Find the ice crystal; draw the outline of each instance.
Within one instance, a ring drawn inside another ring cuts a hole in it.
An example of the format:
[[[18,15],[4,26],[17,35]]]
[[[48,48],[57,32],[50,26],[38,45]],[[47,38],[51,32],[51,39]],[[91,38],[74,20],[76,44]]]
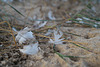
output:
[[[19,31],[15,39],[17,40],[15,41],[17,41],[21,44],[26,42],[26,40],[30,40],[33,39],[31,40],[35,39],[35,38],[32,32],[28,30],[30,29],[27,27],[23,29],[24,30]]]
[[[48,14],[49,19],[51,20],[55,20],[56,18],[52,15],[52,11],[49,11]]]
[[[62,37],[63,33],[60,31],[58,31],[54,30],[54,39],[50,39],[49,43],[58,44],[63,44],[64,41],[61,40],[64,40],[64,38],[60,39]],[[58,35],[58,33],[59,33],[59,34]]]
[[[38,53],[39,49],[38,44],[39,46],[38,42],[34,44],[25,45],[23,48],[24,49],[19,49],[22,53],[32,55]]]

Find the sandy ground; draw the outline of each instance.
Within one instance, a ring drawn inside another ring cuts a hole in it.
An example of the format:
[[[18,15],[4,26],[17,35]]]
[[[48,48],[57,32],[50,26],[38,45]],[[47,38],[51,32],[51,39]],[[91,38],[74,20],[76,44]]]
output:
[[[62,37],[68,38],[66,39],[73,41],[82,43],[80,45],[84,47],[89,49],[89,51],[86,50],[76,46],[68,42],[64,45],[56,45],[56,50],[64,55],[73,56],[79,56],[79,58],[69,58],[65,57],[66,61],[65,61],[55,53],[54,52],[52,48],[52,44],[48,44],[48,43],[44,41],[45,42],[40,42],[40,45],[39,45],[41,49],[36,55],[27,55],[20,53],[20,52],[17,47],[16,47],[12,45],[8,47],[2,47],[2,49],[0,49],[0,66],[3,67],[100,67],[100,34],[100,29],[90,28],[77,27],[76,26],[68,25],[70,26],[66,27],[61,26],[61,29],[63,32],[67,32],[76,34],[81,36],[77,36],[66,33],[64,33],[64,36]],[[62,2],[58,5],[54,7],[55,6],[51,5],[47,0],[46,4],[44,1],[41,1],[41,3],[37,2],[40,0],[36,0],[32,1],[30,0],[29,3],[24,4],[20,3],[18,4],[20,5],[16,5],[17,3],[16,4],[12,3],[12,5],[27,17],[31,18],[35,16],[36,15],[39,17],[37,18],[46,17],[49,10],[53,10],[54,11],[54,15],[58,18],[62,18],[60,14],[59,15],[60,11],[62,14],[64,7],[66,11],[66,9],[67,9],[71,9],[70,8],[73,7],[73,9],[79,10],[83,8],[85,7],[81,6],[79,7],[78,5],[74,8],[74,4],[70,7],[71,4],[70,5],[68,1],[69,6],[67,6],[67,8],[65,8],[65,6],[62,5],[64,3],[65,5],[66,3]],[[26,19],[20,16],[21,17],[19,17],[18,13],[14,12],[14,10],[13,10],[7,6],[4,6],[8,12],[13,13],[11,14],[16,15],[16,17],[20,18],[22,18],[20,19],[24,21],[20,21],[16,20],[16,22],[11,24],[12,25],[16,24],[20,27],[23,28],[25,26],[31,26],[31,24],[29,24],[33,22],[26,22],[29,20],[24,20]],[[59,22],[53,22],[51,25],[55,23],[55,25]],[[60,2],[55,2],[55,4],[59,3]],[[63,7],[59,7],[60,4]],[[49,24],[47,25],[50,25],[50,21]],[[53,2],[52,0],[51,3]],[[49,18],[44,18],[47,19]],[[6,51],[1,51],[4,50]],[[19,26],[20,25],[22,26]],[[20,46],[19,47],[20,49]]]
[[[48,44],[44,44],[44,48],[43,52],[44,53],[42,56],[42,51],[39,56],[38,54],[35,56],[30,56],[31,59],[35,58],[35,61],[37,57],[37,61],[36,62],[32,61],[29,62],[31,63],[27,64],[31,67],[33,66],[38,67],[52,67],[50,66],[55,67],[99,67],[100,63],[99,64],[100,59],[99,55],[100,56],[99,52],[100,54],[100,44],[99,46],[100,40],[99,42],[100,38],[99,39],[100,34],[99,29],[83,28],[66,27],[64,27],[60,28],[65,32],[65,31],[69,32],[67,31],[70,30],[70,32],[77,33],[75,34],[82,35],[81,37],[77,36],[72,36],[72,40],[75,41],[83,43],[81,46],[83,46],[87,48],[90,48],[88,49],[92,51],[90,52],[85,50],[81,48],[80,48],[68,43],[65,45],[57,45],[57,50],[61,53],[65,55],[76,56],[85,57],[83,58],[66,58],[67,61],[66,62],[60,58],[57,54],[54,54],[50,52],[50,48],[48,47],[49,48],[45,48],[47,45]],[[41,46],[43,47],[42,44]]]
[[[65,58],[66,60],[66,62],[62,59],[58,55],[54,53],[52,48],[51,44],[43,43],[45,44],[41,43],[40,44],[41,51],[39,51],[39,53],[35,55],[25,55],[21,53],[20,53],[18,49],[15,48],[17,47],[12,47],[12,49],[8,49],[7,53],[3,54],[2,55],[0,58],[1,67],[3,65],[4,67],[8,65],[8,67],[15,67],[15,66],[19,67],[23,66],[21,67],[52,67],[50,66],[55,67],[99,67],[100,63],[99,64],[100,58],[100,37],[99,39],[100,34],[99,29],[83,28],[66,27],[64,27],[60,28],[65,32],[71,30],[69,31],[79,35],[83,35],[79,37],[79,36],[70,35],[69,37],[71,37],[71,40],[83,43],[81,46],[83,46],[87,48],[89,48],[90,52],[81,48],[78,47],[72,44],[68,43],[67,43],[64,45],[57,45],[56,47],[57,51],[58,51],[64,55],[74,56],[78,56],[83,58]]]

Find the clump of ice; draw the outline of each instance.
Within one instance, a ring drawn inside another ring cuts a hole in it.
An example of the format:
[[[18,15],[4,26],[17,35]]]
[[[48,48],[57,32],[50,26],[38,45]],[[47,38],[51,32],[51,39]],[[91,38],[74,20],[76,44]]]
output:
[[[29,54],[29,55],[32,55],[38,53],[38,50],[39,50],[38,44],[39,45],[38,42],[36,43],[35,44],[33,43],[35,39],[36,40],[35,37],[34,37],[33,32],[30,31],[30,28],[26,27],[23,30],[20,31],[17,31],[17,35],[15,39],[16,41],[18,41],[20,44],[27,43],[28,42],[29,43],[29,45],[25,45],[23,48],[23,49],[19,49],[21,52],[25,54]],[[14,30],[15,30],[15,29]],[[29,41],[29,42],[28,41]]]
[[[75,20],[82,21],[82,19],[80,18],[78,18]]]
[[[64,38],[61,38],[63,34],[61,31],[56,31],[56,30],[54,30],[54,39],[50,39],[49,43],[53,43],[53,44],[63,44],[64,41],[63,42]],[[61,38],[61,39],[60,38]]]
[[[51,20],[55,20],[56,19],[53,15],[52,11],[49,11],[48,14],[48,18]]]
[[[95,24],[94,27],[97,28],[99,26]]]
[[[38,29],[45,26],[47,23],[47,21],[36,21],[34,24],[35,28]]]
[[[54,31],[49,29],[45,35],[46,36],[50,35],[50,34]]]
[[[89,18],[83,17],[82,18],[86,20],[91,20]]]
[[[73,21],[67,21],[64,23],[71,23]]]
[[[32,55],[38,53],[39,49],[38,44],[39,46],[38,42],[34,44],[25,45],[23,48],[24,49],[19,49],[22,53]]]
[[[1,0],[4,2],[13,2],[13,0]]]
[[[79,21],[79,23],[82,23],[83,25],[84,21],[80,18],[75,19]]]
[[[27,27],[23,29],[24,30],[19,31],[15,39],[17,41],[21,44],[26,42],[27,40],[31,40],[35,39],[34,34],[33,36],[33,32],[29,31],[31,29]]]
[[[7,2],[13,2],[15,0],[2,0],[0,1]],[[16,1],[23,2],[23,0],[22,0],[18,0]]]
[[[32,18],[28,18],[31,20],[36,20],[34,24],[33,25],[35,29],[38,29],[45,26],[47,23],[47,21],[43,21],[43,18],[39,18],[38,20],[36,15]]]
[[[46,25],[47,21],[45,21],[39,25],[39,28],[44,27]]]

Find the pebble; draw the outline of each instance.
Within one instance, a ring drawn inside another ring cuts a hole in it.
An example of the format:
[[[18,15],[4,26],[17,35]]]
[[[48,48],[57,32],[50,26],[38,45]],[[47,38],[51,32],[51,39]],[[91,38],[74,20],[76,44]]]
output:
[[[6,61],[1,61],[1,64],[4,65],[6,64]]]

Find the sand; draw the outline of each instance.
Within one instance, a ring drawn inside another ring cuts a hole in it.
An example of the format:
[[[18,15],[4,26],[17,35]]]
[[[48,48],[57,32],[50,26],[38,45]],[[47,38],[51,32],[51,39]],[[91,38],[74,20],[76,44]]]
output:
[[[20,52],[17,47],[10,43],[11,45],[7,47],[6,48],[4,43],[3,45],[4,45],[0,51],[0,66],[3,67],[100,67],[100,33],[100,29],[93,28],[81,26],[74,25],[68,24],[61,22],[66,25],[61,25],[61,31],[64,32],[64,36],[62,36],[68,39],[68,42],[64,45],[56,45],[56,50],[62,54],[64,55],[71,56],[76,56],[80,58],[73,58],[65,57],[64,60],[60,57],[53,51],[53,47],[52,44],[48,44],[48,39],[43,39],[47,41],[39,41],[39,47],[42,49],[35,55],[27,55]],[[83,8],[85,7],[76,5],[76,8],[74,5],[76,4],[74,4],[70,7],[71,3],[70,5],[68,1],[68,4],[67,8],[65,8],[66,6],[62,5],[63,4],[61,3],[67,4],[67,3],[57,1],[55,4],[59,3],[60,4],[56,6],[55,7],[47,1],[47,2],[36,0],[32,1],[30,0],[29,3],[24,1],[23,3],[15,3],[17,4],[11,3],[11,4],[22,13],[27,17],[24,18],[21,16],[16,12],[12,9],[6,5],[7,6],[4,6],[8,12],[12,13],[12,15],[15,15],[19,20],[19,17],[22,21],[17,20],[12,22],[11,23],[12,26],[16,26],[16,28],[20,30],[26,26],[27,26],[31,27],[33,22],[28,21],[26,18],[31,18],[35,16],[36,15],[38,15],[38,18],[45,17],[45,16],[47,17],[48,11],[50,10],[54,11],[54,15],[58,18],[62,19],[62,15],[61,17],[60,12],[63,13],[63,9],[70,9],[68,10],[72,9],[72,10],[76,9],[77,11],[82,9]],[[77,46],[76,46],[71,43],[69,43],[69,40],[74,42],[81,43],[80,46],[82,46],[89,49],[90,50],[86,50]],[[57,25],[60,22],[48,22],[47,26]],[[71,33],[76,34],[81,36],[72,35],[67,33]],[[9,36],[8,40],[12,38],[13,37]],[[17,44],[20,49],[22,47],[18,44]],[[63,6],[60,9],[59,5],[61,5]],[[37,39],[42,39],[38,37],[37,37]],[[47,18],[45,18],[45,19],[49,19]],[[52,0],[51,3],[53,2]],[[6,37],[8,36],[3,36]],[[15,20],[14,18],[13,20]],[[5,33],[7,33],[6,31]]]

